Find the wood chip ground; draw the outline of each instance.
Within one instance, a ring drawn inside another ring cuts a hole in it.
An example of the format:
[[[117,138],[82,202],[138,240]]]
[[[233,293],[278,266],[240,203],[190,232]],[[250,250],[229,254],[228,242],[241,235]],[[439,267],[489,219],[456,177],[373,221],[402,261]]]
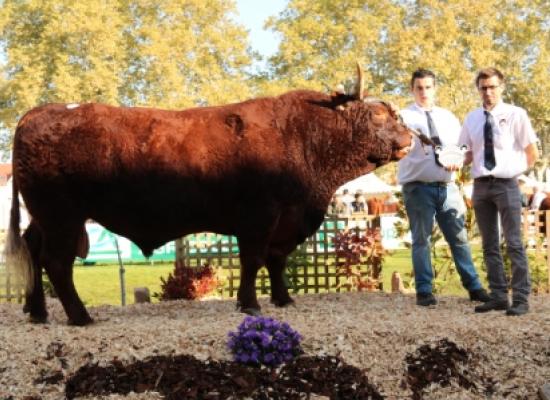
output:
[[[306,356],[328,359],[333,356],[360,370],[384,399],[420,398],[425,399],[537,399],[539,389],[550,380],[550,295],[532,296],[531,313],[520,317],[506,317],[502,311],[475,315],[472,303],[463,297],[439,297],[441,303],[435,308],[415,307],[413,295],[374,293],[343,293],[335,294],[307,295],[296,297],[296,307],[281,309],[273,307],[265,297],[260,300],[264,314],[287,322],[304,336],[303,346]],[[236,329],[244,316],[235,311],[235,300],[214,300],[197,302],[179,301],[121,307],[109,306],[93,307],[89,309],[96,322],[88,327],[67,327],[65,314],[57,301],[48,299],[50,322],[45,325],[31,325],[17,304],[0,304],[0,400],[16,399],[37,400],[61,399],[65,397],[66,384],[83,365],[108,366],[113,361],[129,366],[155,356],[193,356],[200,360],[231,361],[231,356],[226,347],[227,333]],[[148,391],[143,393],[116,394],[82,397],[88,399],[165,399],[160,392]],[[318,393],[308,398],[330,398]]]

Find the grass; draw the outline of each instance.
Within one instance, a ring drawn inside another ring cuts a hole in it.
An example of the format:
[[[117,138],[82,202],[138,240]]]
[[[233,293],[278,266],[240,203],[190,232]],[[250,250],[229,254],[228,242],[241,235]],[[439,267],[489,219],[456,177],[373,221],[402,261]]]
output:
[[[74,278],[77,291],[86,305],[100,305],[104,304],[121,305],[121,295],[118,265],[100,265],[88,266],[76,265],[74,269]],[[152,265],[148,264],[125,265],[126,304],[134,303],[133,292],[134,287],[148,287],[151,293],[160,292],[160,277],[167,277],[169,273],[173,271],[173,264],[161,263]],[[410,276],[412,269],[410,250],[395,250],[385,257],[382,273],[383,286],[386,291],[391,290],[391,276],[394,271],[398,272],[406,283],[410,282]],[[436,280],[436,288],[439,293],[464,297],[468,295],[460,283],[459,277],[454,268],[443,278]],[[484,285],[486,285],[485,274],[478,270]],[[476,251],[474,251],[474,259],[476,256]],[[475,264],[480,265],[476,260]]]
[[[402,279],[406,284],[411,283],[412,264],[411,251],[408,249],[394,251],[385,257],[382,272],[383,287],[387,291],[391,291],[391,277],[394,271],[399,273]],[[437,293],[463,297],[467,297],[467,292],[463,287],[453,262],[449,262],[450,267],[443,267],[439,276],[434,279],[434,288]],[[484,287],[487,287],[486,273],[479,268],[481,261],[481,255],[478,249],[473,248],[473,252],[474,264]]]
[[[87,305],[100,305],[104,304],[121,305],[121,294],[119,272],[119,265],[96,265],[92,266],[74,266],[74,279],[77,290],[83,302]],[[124,274],[126,293],[126,304],[130,304],[134,303],[133,290],[136,287],[148,287],[152,296],[156,292],[160,292],[160,277],[167,277],[169,273],[173,271],[173,264],[160,264],[147,264],[125,265],[125,274]]]

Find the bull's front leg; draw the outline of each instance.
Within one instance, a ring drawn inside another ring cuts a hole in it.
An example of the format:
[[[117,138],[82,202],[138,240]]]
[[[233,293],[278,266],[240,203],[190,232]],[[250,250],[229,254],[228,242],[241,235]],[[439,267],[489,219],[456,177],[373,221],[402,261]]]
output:
[[[288,289],[285,283],[284,276],[287,256],[280,253],[275,253],[271,252],[267,260],[267,267],[269,274],[271,286],[271,302],[278,307],[283,307],[294,304],[294,300],[289,296]]]
[[[262,253],[265,246],[260,246],[245,241],[239,240],[239,244],[241,268],[240,284],[237,296],[237,308],[244,313],[251,315],[261,315],[261,308],[257,300],[255,285],[258,269],[266,263]]]

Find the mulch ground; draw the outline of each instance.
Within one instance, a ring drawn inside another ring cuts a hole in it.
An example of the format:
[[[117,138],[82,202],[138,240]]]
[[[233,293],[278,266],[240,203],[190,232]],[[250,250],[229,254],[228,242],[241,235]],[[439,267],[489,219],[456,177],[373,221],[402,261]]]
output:
[[[94,396],[114,394],[142,393],[148,391],[159,393],[168,400],[191,400],[200,399],[211,400],[248,398],[253,399],[308,399],[312,394],[333,399],[384,399],[376,387],[370,383],[364,372],[333,356],[301,356],[277,368],[241,365],[233,362],[209,360],[201,361],[190,355],[150,357],[142,361],[126,364],[119,360],[114,360],[106,366],[100,366],[96,363],[86,364],[68,379],[66,385],[66,395],[69,400],[81,396]],[[422,399],[423,390],[433,384],[441,386],[455,385],[489,396],[493,393],[491,379],[482,379],[483,385],[479,385],[480,380],[468,373],[468,362],[474,356],[447,339],[443,339],[433,346],[423,344],[415,353],[407,355],[405,380],[412,391],[414,399]],[[46,371],[36,383],[56,384],[64,378],[62,371]],[[62,358],[64,353],[59,349],[52,349],[55,356]]]

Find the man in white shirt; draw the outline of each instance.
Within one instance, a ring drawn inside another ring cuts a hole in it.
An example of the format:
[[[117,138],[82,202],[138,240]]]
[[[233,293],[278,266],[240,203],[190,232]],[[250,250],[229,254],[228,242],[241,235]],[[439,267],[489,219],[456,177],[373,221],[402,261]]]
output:
[[[525,110],[519,107],[504,103],[501,98],[505,87],[503,74],[495,68],[485,68],[478,73],[475,82],[482,101],[482,106],[469,113],[465,119],[460,138],[460,143],[468,145],[471,150],[466,153],[465,164],[472,163],[472,175],[474,179],[474,187],[472,200],[482,240],[484,258],[487,269],[491,300],[475,308],[475,312],[485,312],[493,310],[506,310],[506,315],[521,315],[529,312],[528,300],[531,288],[527,259],[522,241],[521,220],[521,198],[517,177],[534,164],[538,156],[537,139]],[[508,286],[499,244],[499,214],[511,264],[512,306],[508,300]]]
[[[416,304],[422,306],[437,305],[437,301],[432,293],[434,276],[431,260],[431,244],[430,239],[435,218],[450,248],[463,285],[468,291],[472,301],[488,301],[489,297],[482,287],[476,270],[472,261],[471,252],[464,223],[465,205],[458,188],[454,182],[453,171],[457,170],[461,165],[442,166],[437,159],[433,147],[424,147],[416,137],[417,142],[410,153],[399,162],[398,180],[403,187],[403,197],[412,235],[412,257],[417,295]],[[449,111],[434,105],[435,93],[435,75],[429,70],[419,69],[412,74],[411,90],[416,102],[400,112],[406,125],[431,137],[434,142],[443,146],[450,145],[457,145],[460,131],[460,124],[457,118]]]
[[[541,204],[543,200],[547,197],[547,193],[544,190],[543,184],[542,183],[538,183],[534,186],[533,190],[534,190],[532,199],[529,205],[530,210],[534,211],[539,210]]]

